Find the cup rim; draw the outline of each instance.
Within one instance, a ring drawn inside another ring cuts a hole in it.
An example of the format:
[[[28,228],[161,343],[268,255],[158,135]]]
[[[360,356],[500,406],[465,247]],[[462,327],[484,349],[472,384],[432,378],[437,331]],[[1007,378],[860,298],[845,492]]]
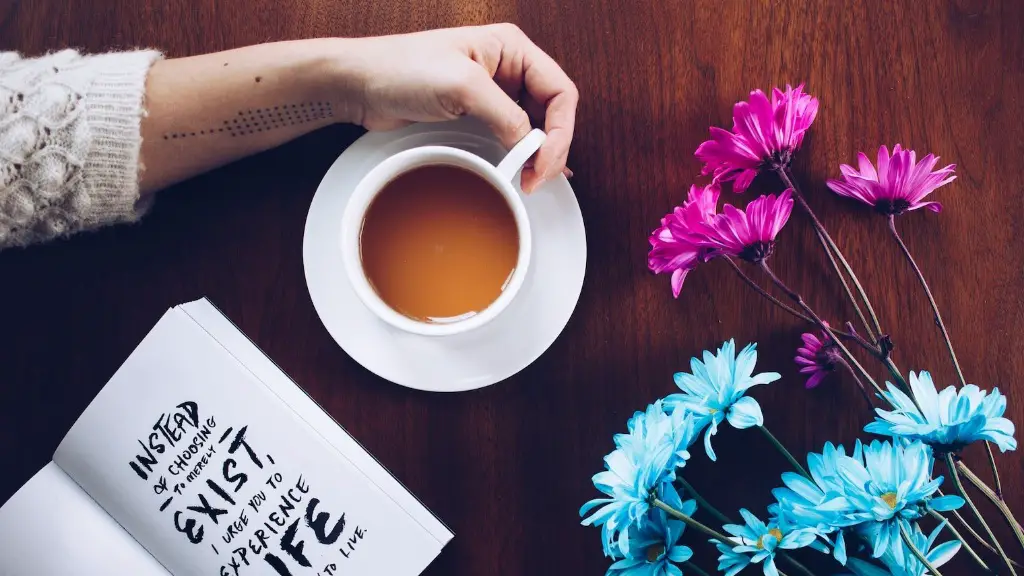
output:
[[[513,300],[524,283],[532,254],[532,237],[527,213],[522,199],[512,183],[501,176],[494,165],[472,153],[448,146],[423,146],[396,153],[377,164],[359,181],[349,199],[342,216],[341,243],[342,257],[347,277],[358,297],[377,317],[394,327],[410,333],[426,336],[447,336],[471,331],[487,324],[499,315]],[[486,181],[502,195],[512,211],[519,237],[519,251],[516,267],[500,295],[484,309],[466,319],[445,323],[429,323],[412,319],[395,310],[382,300],[367,278],[363,270],[360,245],[363,222],[367,209],[379,193],[395,178],[414,169],[430,165],[447,165],[470,170]]]

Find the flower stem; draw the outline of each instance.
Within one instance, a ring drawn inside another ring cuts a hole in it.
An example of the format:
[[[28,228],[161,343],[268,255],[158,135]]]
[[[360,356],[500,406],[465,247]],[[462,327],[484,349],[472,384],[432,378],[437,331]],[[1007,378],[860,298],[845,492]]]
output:
[[[699,509],[708,511],[711,514],[722,524],[728,524],[733,522],[723,514],[702,496],[701,496],[691,484],[681,477],[677,477],[677,480],[683,488],[685,492],[692,496],[698,503]]]
[[[895,224],[895,215],[889,215],[888,219],[889,229],[900,248],[916,275],[923,289],[931,307],[934,315],[934,322],[939,327],[961,384],[966,385],[965,379],[946,328],[942,320],[940,312],[936,302],[925,278],[923,274],[897,230]]]
[[[789,462],[800,474],[811,480],[811,476],[801,464],[785,447],[767,428],[763,426],[757,426],[766,437],[774,446]]]
[[[941,576],[941,574],[928,560],[917,547],[911,538],[903,522],[898,522],[901,536],[905,544],[912,553],[926,568],[929,573],[934,576]]]
[[[809,316],[814,320],[821,329],[833,335],[833,339],[838,347],[843,353],[847,362],[854,366],[864,379],[868,381],[879,394],[883,392],[877,383],[836,335],[834,330],[827,325],[806,303],[800,294],[791,289],[780,280],[770,268],[765,260],[762,260],[760,264],[762,269],[776,285],[780,289],[784,292]]]
[[[710,576],[707,572],[698,567],[697,565],[690,561],[688,561],[683,563],[687,570],[687,573],[691,573],[700,576]]]
[[[934,322],[939,328],[958,377],[962,386],[967,384],[947,329],[942,319],[940,311],[923,273],[896,228],[894,215],[889,215],[888,224],[890,232],[913,270],[919,281],[931,307],[934,317]],[[1002,486],[990,441],[986,441],[985,444],[996,487],[996,493],[1002,500]]]
[[[725,535],[707,526],[687,515],[679,511],[657,498],[654,498],[652,502],[653,506],[662,510],[671,516],[683,522],[687,525],[701,532],[707,536],[728,545],[735,543],[732,539]]]
[[[967,550],[972,559],[985,571],[992,573],[992,571],[971,546],[966,541],[959,531],[955,528],[949,520],[934,510],[929,510],[929,514],[941,524],[944,523],[957,540],[961,543],[962,547]],[[982,541],[983,544],[988,545]],[[992,551],[995,552],[994,548]]]
[[[654,498],[652,502],[653,506],[664,511],[669,515],[683,522],[688,526],[697,530],[709,537],[726,545],[731,545],[736,544],[735,540],[703,524],[689,516],[679,511],[657,498]],[[804,569],[805,576],[815,576],[814,574]],[[787,576],[781,571],[779,571],[780,576]]]
[[[990,541],[1007,567],[1011,575],[1016,576],[1016,573],[1010,560],[992,531],[963,487],[958,470],[951,453],[945,454],[945,461],[955,487],[960,496],[965,500],[972,512],[983,528]]]
[[[982,481],[973,471],[969,469],[963,461],[959,460],[956,463],[958,470],[980,491],[999,509],[1005,520],[1015,535],[1023,550],[1024,548],[1024,531],[1002,498]]]
[[[988,550],[993,554],[997,554],[997,550],[982,537],[957,510],[951,510],[952,514],[975,540],[977,542]],[[1011,563],[1018,568],[1024,568],[1024,566],[1010,558]],[[930,511],[933,516],[943,519],[942,515],[934,511]],[[944,495],[942,491],[938,490],[939,495]]]
[[[869,410],[873,413],[875,408],[870,396],[863,382],[857,373],[845,359],[839,358],[839,361],[853,378],[857,384],[868,406]]]
[[[743,282],[763,297],[790,314],[812,325],[817,326],[817,323],[812,319],[788,305],[782,302],[762,288],[749,277],[737,264],[731,257],[724,257]],[[832,330],[833,334],[855,341],[866,350],[874,355],[878,355],[878,349],[856,333],[851,327],[848,331]]]
[[[814,321],[810,318],[784,303],[779,300],[756,284],[752,279],[743,272],[731,257],[725,256],[724,258],[730,265],[739,277],[751,288],[756,292],[774,304],[796,317],[814,325]]]
[[[840,279],[869,337],[874,340],[881,336],[883,332],[870,300],[856,275],[849,264],[816,215],[807,203],[792,177],[787,167],[779,167],[776,171],[783,183],[794,191],[794,198],[811,219],[816,234],[826,252],[833,267]],[[872,325],[868,323],[837,264],[836,259],[840,262],[856,288],[873,322],[873,327],[876,332],[872,332]]]
[[[810,576],[816,576],[813,572],[786,552],[777,551],[777,556],[787,562],[801,573]]]

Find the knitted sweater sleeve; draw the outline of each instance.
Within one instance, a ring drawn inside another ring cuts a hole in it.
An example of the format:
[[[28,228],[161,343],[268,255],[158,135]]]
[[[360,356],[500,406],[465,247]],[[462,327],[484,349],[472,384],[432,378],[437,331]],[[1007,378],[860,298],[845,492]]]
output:
[[[70,49],[36,58],[23,58],[13,52],[0,52],[0,249],[40,242],[113,223],[137,221],[148,205],[140,201],[139,186],[140,121],[144,113],[143,100],[147,73],[160,54],[152,50],[85,56]]]

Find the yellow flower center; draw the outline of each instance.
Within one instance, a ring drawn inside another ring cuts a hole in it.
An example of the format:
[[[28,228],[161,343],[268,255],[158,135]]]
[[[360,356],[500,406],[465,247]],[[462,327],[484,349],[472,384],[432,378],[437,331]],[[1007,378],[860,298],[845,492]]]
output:
[[[767,531],[771,535],[779,542],[783,538],[783,534],[779,528],[772,528]],[[759,550],[764,550],[764,545],[763,540],[764,536],[759,537],[756,543],[756,548]]]
[[[646,551],[646,558],[649,563],[653,563],[657,561],[664,554],[665,550],[665,546],[660,544],[648,547]]]
[[[895,492],[888,492],[881,495],[880,497],[891,509],[895,509],[897,505],[898,497]]]
[[[709,412],[712,416],[713,415],[719,412],[719,410],[715,408],[709,408]]]

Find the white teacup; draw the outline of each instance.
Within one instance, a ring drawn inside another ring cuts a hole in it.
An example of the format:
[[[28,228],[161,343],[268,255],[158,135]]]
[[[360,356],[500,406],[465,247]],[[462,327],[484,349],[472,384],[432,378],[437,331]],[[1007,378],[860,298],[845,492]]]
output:
[[[388,157],[368,172],[358,184],[350,198],[342,219],[341,234],[341,248],[346,274],[360,300],[379,318],[398,329],[415,334],[430,336],[447,336],[466,332],[481,327],[496,318],[513,300],[523,284],[531,260],[532,240],[529,219],[515,180],[525,162],[540,148],[546,137],[543,131],[534,129],[515,146],[497,166],[469,152],[446,146],[427,146],[410,149]],[[519,235],[519,252],[515,269],[499,297],[482,311],[463,319],[442,323],[423,322],[408,317],[398,312],[385,303],[372,287],[362,266],[360,246],[360,239],[365,214],[376,195],[389,183],[400,175],[413,169],[429,165],[449,165],[471,171],[492,185],[505,198],[513,213]]]

